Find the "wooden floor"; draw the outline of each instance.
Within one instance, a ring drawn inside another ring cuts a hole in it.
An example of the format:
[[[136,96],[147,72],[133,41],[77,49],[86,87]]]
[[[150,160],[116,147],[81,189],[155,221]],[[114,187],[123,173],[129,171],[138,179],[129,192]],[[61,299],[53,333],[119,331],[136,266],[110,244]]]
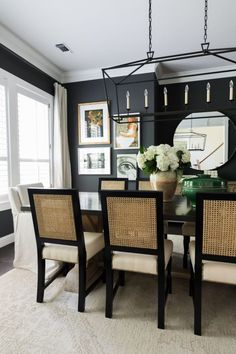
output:
[[[12,269],[13,269],[14,248],[14,243],[11,243],[11,244],[4,247],[0,248],[0,276],[5,273]]]

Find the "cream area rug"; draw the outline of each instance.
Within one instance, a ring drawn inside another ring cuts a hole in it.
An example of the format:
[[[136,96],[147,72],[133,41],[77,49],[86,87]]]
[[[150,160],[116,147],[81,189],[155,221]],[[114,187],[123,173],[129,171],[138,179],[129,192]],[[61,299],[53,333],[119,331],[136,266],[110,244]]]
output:
[[[168,354],[181,353],[194,353],[201,354],[205,353],[236,354],[236,287],[212,284],[204,284],[203,291],[203,337],[193,335],[193,309],[192,300],[188,294],[188,279],[175,278],[173,282],[173,294],[169,296],[166,309],[166,330],[157,330],[156,315],[156,302],[155,298],[156,284],[154,277],[137,274],[128,274],[125,287],[119,289],[114,302],[114,319],[106,319],[104,315],[105,293],[105,285],[101,284],[86,298],[86,313],[77,313],[77,294],[64,291],[64,278],[59,278],[45,291],[45,302],[41,304],[36,303],[36,274],[23,270],[15,269],[0,277],[0,354],[76,354],[85,353],[91,354],[164,353]]]

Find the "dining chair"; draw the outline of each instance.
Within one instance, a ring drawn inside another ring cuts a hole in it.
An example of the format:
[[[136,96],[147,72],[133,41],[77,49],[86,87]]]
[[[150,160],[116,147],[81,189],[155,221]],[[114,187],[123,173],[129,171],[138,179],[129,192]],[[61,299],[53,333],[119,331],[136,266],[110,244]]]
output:
[[[15,268],[20,268],[29,270],[33,272],[37,272],[37,253],[35,241],[35,237],[34,230],[31,213],[29,212],[24,212],[20,209],[25,205],[29,205],[29,201],[27,189],[30,187],[38,187],[43,188],[43,183],[30,183],[28,184],[20,184],[14,187],[9,187],[8,194],[13,218],[14,234],[14,259],[13,264]]]
[[[105,190],[127,190],[128,188],[128,178],[108,178],[100,177],[98,183],[98,191]]]
[[[78,274],[79,278],[79,286],[78,293],[79,297],[78,304],[78,311],[83,312],[85,308],[85,297],[97,283],[101,277],[95,280],[91,286],[86,289],[86,265],[89,260],[104,248],[104,240],[103,233],[83,232],[78,191],[74,189],[28,189],[29,196],[35,232],[38,258],[37,302],[43,302],[44,295],[44,291],[59,274],[59,271],[55,274],[45,283],[45,260],[55,260],[79,265],[79,270]]]
[[[125,282],[125,271],[133,272],[137,272],[155,275],[158,282],[158,327],[164,329],[165,315],[165,303],[168,293],[171,293],[171,265],[173,245],[172,241],[164,239],[163,230],[163,196],[162,192],[114,191],[101,191],[101,197],[104,228],[105,250],[106,290],[106,305],[105,316],[112,319],[113,307],[113,299],[118,289],[119,285],[123,286]],[[113,285],[113,274],[116,269],[120,274],[114,287]]]
[[[227,184],[228,188],[227,189],[228,192],[236,192],[236,181],[228,181]]]
[[[196,202],[196,240],[190,242],[191,275],[190,284],[190,295],[193,295],[194,307],[194,333],[201,336],[201,322],[202,300],[202,281],[206,281],[236,285],[236,193],[208,193],[197,193]]]
[[[170,234],[182,235],[182,227],[183,223],[169,220],[165,220],[164,223],[164,232],[165,238],[167,238],[169,233]],[[153,190],[149,179],[137,179],[136,182],[136,190],[142,190],[144,191]],[[183,238],[183,245],[184,249],[183,260],[183,268],[187,268],[188,247],[190,237],[188,238],[187,239],[184,235]],[[175,195],[180,195],[181,193],[181,188],[179,183],[177,187]]]

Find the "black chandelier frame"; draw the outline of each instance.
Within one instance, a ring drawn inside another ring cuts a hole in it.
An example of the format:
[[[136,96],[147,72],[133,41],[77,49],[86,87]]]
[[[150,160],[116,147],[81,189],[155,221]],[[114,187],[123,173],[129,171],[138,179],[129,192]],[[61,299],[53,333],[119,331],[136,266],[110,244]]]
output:
[[[146,65],[163,63],[181,60],[185,60],[210,56],[217,57],[217,58],[231,63],[236,65],[236,60],[234,60],[225,56],[226,54],[236,52],[236,47],[222,48],[211,49],[210,44],[207,40],[208,0],[205,0],[204,17],[204,42],[200,44],[202,49],[200,51],[188,52],[166,56],[154,57],[154,52],[152,49],[152,0],[149,0],[149,49],[147,52],[147,57],[143,59],[133,61],[109,67],[103,68],[102,71],[106,99],[108,106],[109,115],[112,120],[120,124],[128,122],[122,120],[125,118],[141,116],[139,118],[148,118],[141,121],[144,122],[149,122],[154,120],[147,119],[151,117],[155,118],[156,116],[174,114],[174,112],[149,112],[148,106],[140,113],[130,113],[130,107],[127,107],[126,112],[121,112],[120,105],[120,98],[118,90],[122,85],[129,85],[157,81],[154,79],[132,81],[131,76]],[[231,72],[236,71],[236,67],[235,69],[228,69],[217,71],[210,71],[178,76],[178,78],[199,76],[220,73]],[[117,113],[112,114],[108,86],[112,85],[115,91],[116,107],[113,107]],[[125,76],[119,77],[112,77],[111,73],[118,69],[130,69],[131,69],[130,73]],[[166,78],[168,80],[176,78],[175,76]],[[180,113],[179,111],[175,113]]]

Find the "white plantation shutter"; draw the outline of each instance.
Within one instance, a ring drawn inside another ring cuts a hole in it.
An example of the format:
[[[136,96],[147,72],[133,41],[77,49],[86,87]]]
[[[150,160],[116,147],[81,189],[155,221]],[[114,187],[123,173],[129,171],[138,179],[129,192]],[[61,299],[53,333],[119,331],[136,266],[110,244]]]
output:
[[[6,194],[8,189],[8,162],[7,135],[7,126],[6,105],[6,90],[4,85],[0,84],[0,195],[2,194]]]
[[[48,104],[24,94],[18,92],[17,97],[18,123],[19,157],[20,183],[42,182],[46,188],[50,186],[50,145],[49,136],[50,132],[49,127],[49,108]]]

